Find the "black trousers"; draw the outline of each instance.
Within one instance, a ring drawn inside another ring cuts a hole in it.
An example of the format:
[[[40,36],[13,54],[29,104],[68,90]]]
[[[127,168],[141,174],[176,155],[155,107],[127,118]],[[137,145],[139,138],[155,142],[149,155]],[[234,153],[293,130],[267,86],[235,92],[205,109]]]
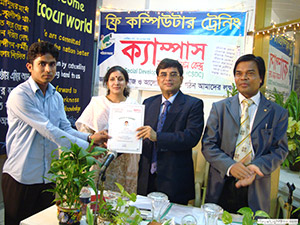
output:
[[[36,213],[45,209],[54,204],[53,201],[55,197],[53,193],[49,192],[45,192],[44,190],[53,188],[55,184],[39,184],[27,185],[19,183],[8,174],[3,172],[2,177],[2,186],[4,202],[5,216],[5,225],[19,225],[20,221]]]
[[[157,173],[152,174],[150,173],[149,172],[148,183],[147,194],[149,194],[149,193],[158,191],[157,188]]]
[[[219,199],[218,204],[219,205],[225,210],[231,213],[237,213],[238,210],[243,207],[247,207],[248,205],[248,187],[244,187],[238,188],[235,187],[236,179],[233,177],[227,177],[223,188],[222,193]]]

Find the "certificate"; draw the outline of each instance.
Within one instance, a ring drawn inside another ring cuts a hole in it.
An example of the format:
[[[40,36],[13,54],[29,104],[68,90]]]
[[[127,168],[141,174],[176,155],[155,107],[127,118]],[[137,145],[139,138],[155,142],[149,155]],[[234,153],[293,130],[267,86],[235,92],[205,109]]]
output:
[[[142,150],[142,139],[137,139],[136,135],[137,133],[136,129],[144,125],[144,105],[134,104],[111,104],[109,116],[108,129],[109,136],[111,136],[107,143],[107,148],[110,150],[115,151],[119,153],[130,153],[141,154]]]

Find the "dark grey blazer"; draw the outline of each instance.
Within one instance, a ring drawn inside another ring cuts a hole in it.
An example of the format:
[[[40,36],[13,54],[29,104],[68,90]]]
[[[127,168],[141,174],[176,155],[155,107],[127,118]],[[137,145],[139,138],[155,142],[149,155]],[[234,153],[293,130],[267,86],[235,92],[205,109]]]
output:
[[[192,149],[199,141],[204,127],[203,110],[203,104],[202,100],[184,94],[180,91],[176,97],[167,115],[162,131],[157,133],[157,141],[156,143],[158,151],[157,160],[157,186],[158,190],[167,194],[171,202],[185,204],[190,200],[194,198],[194,173],[192,155]],[[143,143],[143,147],[139,165],[138,184],[138,194],[147,195],[148,181],[150,170],[152,154],[153,144],[148,138]],[[143,104],[145,104],[145,119],[144,124],[150,126],[156,131],[158,117],[160,113],[161,95],[156,95],[145,100]]]
[[[255,181],[248,187],[248,204],[250,208],[255,211],[260,209],[269,212],[270,206],[270,188],[271,174],[284,160],[288,153],[288,149],[286,132],[288,124],[288,112],[277,104],[267,100],[261,93],[261,98],[254,121],[251,133],[251,138],[255,155],[252,163],[259,167],[264,175],[262,178],[257,175]],[[236,96],[222,100],[213,104],[206,126],[202,142],[202,151],[205,158],[210,164],[208,188],[207,189],[206,202],[210,202],[217,203],[223,187],[227,170],[231,165],[235,163],[233,159],[236,141],[238,136],[240,115],[239,114],[239,105],[238,94]]]

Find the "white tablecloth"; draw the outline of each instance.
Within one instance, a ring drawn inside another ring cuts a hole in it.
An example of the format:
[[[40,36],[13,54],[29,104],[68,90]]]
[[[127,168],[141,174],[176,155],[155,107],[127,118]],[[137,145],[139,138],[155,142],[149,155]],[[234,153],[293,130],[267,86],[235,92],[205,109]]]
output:
[[[203,210],[200,208],[194,207],[175,204],[173,204],[170,210],[166,216],[164,217],[167,219],[173,218],[174,219],[176,224],[181,224],[181,220],[183,216],[190,214],[197,218],[197,223],[201,225],[205,223]],[[21,221],[20,225],[58,225],[57,213],[57,209],[56,205],[54,205],[26,219],[22,221]],[[150,200],[146,197],[137,195],[137,200],[133,205],[143,209],[149,209],[151,208],[151,204]],[[82,219],[81,224],[82,225],[87,225],[87,224],[84,219],[83,221]],[[223,225],[222,221],[218,221],[218,225]],[[242,218],[238,217],[240,218],[233,218],[239,220]],[[242,224],[240,223],[231,223],[234,224]],[[142,224],[146,224],[149,222],[145,222]]]
[[[21,221],[20,225],[57,225],[59,224],[56,214],[57,216],[57,207],[58,206],[54,205],[50,207],[28,218],[22,221]],[[83,222],[82,220],[81,225],[87,225],[84,220]]]

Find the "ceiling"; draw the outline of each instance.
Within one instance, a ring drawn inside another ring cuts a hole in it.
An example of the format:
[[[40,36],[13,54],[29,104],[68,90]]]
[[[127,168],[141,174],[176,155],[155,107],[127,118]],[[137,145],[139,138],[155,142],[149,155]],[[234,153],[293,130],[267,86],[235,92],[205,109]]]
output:
[[[293,20],[300,19],[300,0],[268,0],[269,4],[267,4],[267,8],[270,7],[271,7],[272,11],[271,12],[271,20],[269,21],[273,21],[272,20],[278,24],[279,23],[284,23]],[[271,24],[266,24],[264,25],[268,26]]]

